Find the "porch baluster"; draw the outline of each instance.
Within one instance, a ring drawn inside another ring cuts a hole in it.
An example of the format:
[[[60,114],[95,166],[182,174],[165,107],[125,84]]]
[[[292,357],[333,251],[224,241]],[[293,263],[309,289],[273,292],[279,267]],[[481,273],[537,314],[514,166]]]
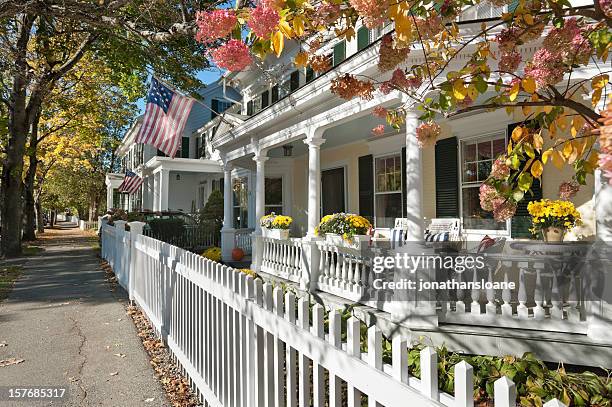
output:
[[[542,271],[540,265],[536,264],[536,282],[534,290],[534,301],[536,306],[533,310],[535,320],[539,320],[544,319],[545,315],[545,310],[543,306],[544,294],[543,284],[542,277]]]
[[[508,287],[509,279],[508,272],[509,268],[512,264],[511,262],[509,263],[504,262],[501,267],[504,267],[504,288],[502,291],[502,296],[503,304],[501,307],[502,316],[511,317],[513,313],[512,311],[512,307],[510,303],[511,299],[511,291]]]
[[[528,262],[520,262],[519,265],[520,272],[519,273],[519,285],[518,298],[519,304],[517,307],[517,311],[519,318],[524,319],[528,319],[528,309],[526,305],[527,300],[526,283],[526,274],[528,266]]]
[[[480,294],[480,290],[479,290],[474,287],[471,290],[471,297],[472,301],[471,306],[471,313],[474,314],[481,314],[480,303],[479,304]],[[475,268],[473,271],[473,282],[476,283],[478,282],[478,269]]]

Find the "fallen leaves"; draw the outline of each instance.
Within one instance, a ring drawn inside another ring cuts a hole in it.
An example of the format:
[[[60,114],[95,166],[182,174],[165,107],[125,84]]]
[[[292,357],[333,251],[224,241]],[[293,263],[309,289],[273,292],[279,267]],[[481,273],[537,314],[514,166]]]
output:
[[[116,356],[120,358],[125,358],[126,356],[125,354],[119,353],[115,353],[114,356]]]
[[[24,359],[12,358],[7,358],[9,359],[0,360],[0,367],[4,367],[12,365],[16,365],[24,362]]]
[[[112,372],[111,371],[110,376],[117,376],[118,375],[118,371],[114,371],[116,372]]]

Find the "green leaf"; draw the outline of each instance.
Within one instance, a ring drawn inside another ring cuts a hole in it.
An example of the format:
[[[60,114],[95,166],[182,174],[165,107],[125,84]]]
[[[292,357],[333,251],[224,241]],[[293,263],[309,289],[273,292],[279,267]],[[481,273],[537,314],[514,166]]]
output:
[[[533,181],[533,177],[528,173],[523,173],[519,176],[518,181],[518,187],[523,191],[529,191],[532,185]]]

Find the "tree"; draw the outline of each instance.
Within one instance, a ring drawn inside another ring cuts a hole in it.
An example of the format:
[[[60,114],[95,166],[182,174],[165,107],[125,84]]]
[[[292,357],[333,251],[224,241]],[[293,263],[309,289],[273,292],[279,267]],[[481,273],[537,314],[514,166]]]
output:
[[[551,162],[555,167],[572,166],[575,174],[572,182],[561,185],[560,191],[568,198],[598,166],[611,166],[610,150],[596,148],[597,137],[593,132],[600,118],[597,107],[605,105],[610,88],[608,55],[612,42],[612,2],[596,0],[591,5],[575,7],[565,0],[487,0],[493,7],[509,6],[498,20],[473,23],[462,29],[456,19],[465,8],[479,4],[477,0],[331,0],[322,2],[265,0],[252,7],[240,7],[235,10],[204,11],[199,15],[197,40],[205,44],[219,44],[209,53],[217,65],[233,71],[255,68],[270,54],[282,55],[286,40],[298,41],[300,49],[293,62],[298,67],[309,65],[315,72],[330,70],[327,56],[319,51],[323,43],[331,38],[349,39],[355,36],[360,23],[373,30],[391,20],[395,26],[393,32],[384,36],[379,45],[379,74],[377,78],[362,77],[340,72],[332,82],[331,91],[346,100],[356,97],[371,100],[377,90],[385,95],[397,90],[405,95],[406,103],[396,109],[375,108],[374,113],[398,129],[404,121],[406,110],[417,105],[422,113],[416,135],[421,147],[434,145],[441,130],[435,119],[477,110],[520,109],[527,119],[514,130],[507,153],[496,161],[491,175],[481,189],[481,205],[501,221],[513,216],[517,205],[531,190],[534,180],[541,177],[546,164]],[[527,43],[539,44],[539,49],[530,60],[524,61],[518,47]],[[406,68],[405,63],[409,54],[418,55],[420,62]],[[372,131],[376,135],[385,129],[382,124]],[[547,135],[551,141],[548,146],[544,141]],[[607,143],[600,138],[600,146]]]
[[[21,252],[21,230],[22,208],[21,198],[23,191],[22,177],[28,137],[42,110],[43,103],[64,76],[73,70],[82,58],[89,54],[93,63],[104,63],[111,69],[117,84],[144,79],[150,71],[186,90],[194,89],[201,84],[195,78],[194,72],[207,66],[203,47],[184,34],[193,32],[195,10],[206,7],[207,1],[173,0],[156,3],[154,8],[147,0],[122,0],[110,2],[85,2],[74,0],[59,2],[47,0],[17,2],[10,0],[0,0],[0,97],[8,113],[7,137],[5,141],[0,194],[3,198],[1,222],[2,233],[1,250],[6,255],[15,255]]]

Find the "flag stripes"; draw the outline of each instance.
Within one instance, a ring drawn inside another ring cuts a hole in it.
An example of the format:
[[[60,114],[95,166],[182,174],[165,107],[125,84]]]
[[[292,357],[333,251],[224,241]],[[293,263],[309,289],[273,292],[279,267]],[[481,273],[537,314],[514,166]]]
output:
[[[118,191],[127,193],[131,195],[137,192],[144,181],[144,180],[132,171],[128,171],[125,176],[122,182],[118,188]]]

